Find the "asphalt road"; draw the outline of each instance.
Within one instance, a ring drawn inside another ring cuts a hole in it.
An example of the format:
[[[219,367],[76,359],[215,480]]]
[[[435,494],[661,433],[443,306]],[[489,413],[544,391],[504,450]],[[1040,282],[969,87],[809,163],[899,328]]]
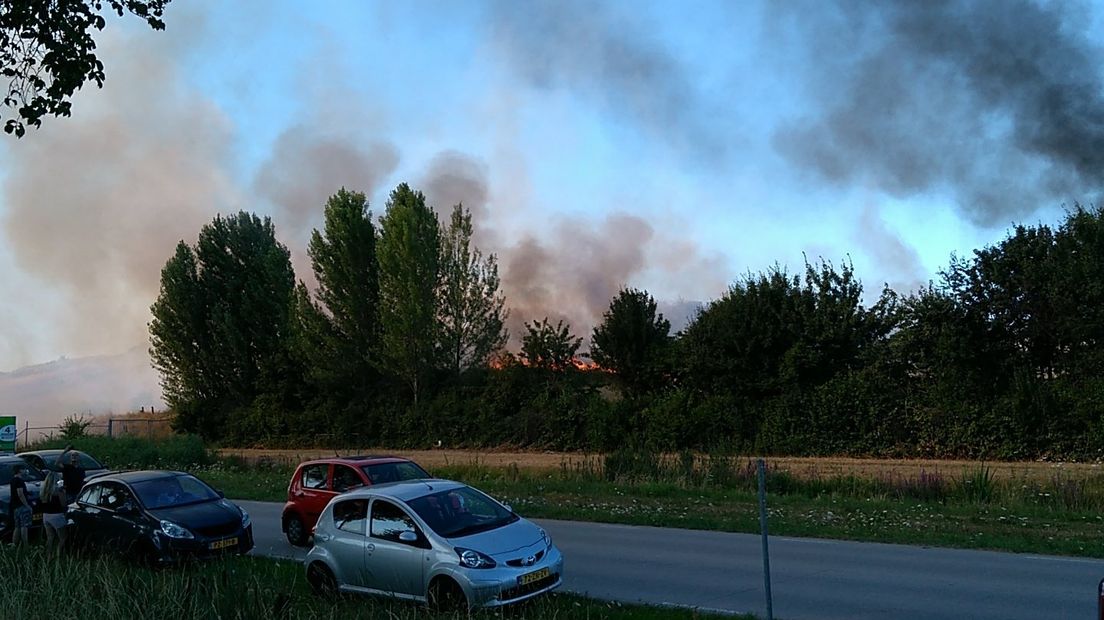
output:
[[[787,620],[818,619],[960,619],[1027,620],[1095,617],[1097,584],[1104,576],[1104,560],[1085,559],[796,538],[772,537],[770,541],[774,616]],[[698,607],[705,609],[765,614],[760,537],[754,535],[560,521],[539,520],[565,555],[565,589],[604,599]],[[282,504],[240,501],[253,517],[257,554],[301,559],[306,552],[289,546],[280,531],[279,520]]]

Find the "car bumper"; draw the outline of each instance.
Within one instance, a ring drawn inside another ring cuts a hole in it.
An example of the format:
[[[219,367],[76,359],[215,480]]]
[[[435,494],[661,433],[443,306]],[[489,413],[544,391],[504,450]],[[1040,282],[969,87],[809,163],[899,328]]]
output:
[[[254,544],[252,524],[233,534],[216,538],[177,539],[168,537],[158,533],[153,536],[153,561],[162,564],[167,564],[189,559],[212,559],[232,555],[243,555],[253,549]]]
[[[557,588],[562,584],[563,568],[563,557],[554,545],[542,560],[532,566],[524,568],[501,567],[477,572],[473,570],[467,571],[467,583],[463,585],[471,607],[496,607],[518,603],[544,594]],[[548,569],[548,576],[531,583],[521,584],[521,576]]]

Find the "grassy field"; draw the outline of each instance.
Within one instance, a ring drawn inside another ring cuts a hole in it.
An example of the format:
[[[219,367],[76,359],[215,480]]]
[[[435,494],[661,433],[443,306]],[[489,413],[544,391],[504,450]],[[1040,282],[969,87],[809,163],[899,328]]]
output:
[[[160,620],[166,618],[182,620],[269,620],[387,618],[394,620],[428,620],[469,617],[461,613],[437,614],[404,602],[348,596],[328,601],[311,595],[298,563],[254,558],[235,558],[220,562],[153,571],[108,558],[46,557],[39,548],[0,550],[0,574],[4,574],[5,586],[0,602],[0,618],[7,620],[38,620],[44,618],[79,618],[83,620]],[[473,615],[477,618],[616,620],[635,618],[647,620],[682,620],[716,618],[691,610],[648,607],[604,602],[568,595],[556,594],[500,612],[482,612]]]
[[[772,534],[1098,557],[1104,557],[1104,472],[1096,464],[1012,463],[983,464],[959,461],[900,461],[845,459],[773,459],[768,459],[768,501]],[[688,454],[654,455],[625,451],[602,456],[497,452],[486,454],[450,451],[405,452],[438,476],[466,481],[511,504],[524,516],[746,532],[758,532],[754,468],[748,458]],[[89,438],[78,443],[114,468],[171,468],[196,472],[232,498],[283,501],[295,462],[321,454],[316,451],[227,451],[212,455],[197,438],[175,437],[160,443],[129,439]]]
[[[796,477],[809,478],[847,477],[874,478],[890,476],[911,477],[934,475],[954,478],[970,473],[979,467],[979,461],[958,460],[886,459],[835,457],[767,457],[766,461],[772,469],[783,470]],[[429,468],[464,466],[475,464],[495,468],[514,468],[531,471],[558,471],[565,467],[577,468],[588,463],[601,463],[602,455],[555,452],[526,452],[499,450],[482,451],[462,450],[398,450],[375,447],[350,452],[341,450],[340,454],[378,454],[399,456],[412,459]],[[1082,478],[1104,477],[1104,466],[1100,463],[1071,463],[1040,461],[996,462],[984,463],[995,479],[1047,481],[1059,472]],[[336,451],[314,449],[292,450],[226,448],[218,450],[219,455],[250,463],[294,465],[304,460],[335,455]],[[662,457],[676,463],[681,457],[677,453]]]
[[[775,465],[768,477],[768,502],[771,534],[1097,557],[1104,557],[1104,478],[1093,469],[1050,468],[1048,479],[1039,469],[1015,474],[976,464],[955,476],[923,470],[912,476],[892,470],[862,476],[813,474],[807,469],[795,475]],[[740,532],[758,532],[758,509],[753,466],[749,460],[693,457],[687,462],[663,458],[659,464],[642,459],[621,464],[612,459],[564,462],[557,469],[490,466],[480,463],[429,466],[434,475],[465,481],[505,501],[524,516]],[[277,462],[244,464],[232,458],[203,469],[199,474],[232,498],[283,501],[293,466]]]

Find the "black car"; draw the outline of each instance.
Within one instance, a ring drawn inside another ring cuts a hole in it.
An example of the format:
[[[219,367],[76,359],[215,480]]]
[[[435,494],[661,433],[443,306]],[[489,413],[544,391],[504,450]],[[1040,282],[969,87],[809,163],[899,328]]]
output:
[[[20,465],[24,467],[24,478],[27,488],[27,495],[33,507],[37,504],[40,484],[44,479],[44,474],[36,468],[29,465],[17,456],[0,456],[0,541],[10,541],[13,533],[13,517],[10,498],[10,485],[14,471],[13,466]],[[33,514],[32,534],[40,528],[42,521],[42,515],[39,511]]]
[[[16,455],[29,464],[41,471],[52,470],[60,473],[64,464],[58,461],[64,451],[59,449],[52,450],[41,450],[22,452]],[[84,468],[86,479],[108,472],[107,468],[97,460],[86,453],[75,450],[70,450],[78,455],[80,468]]]
[[[76,545],[123,553],[156,564],[164,564],[187,558],[206,558],[230,554],[244,554],[254,547],[251,519],[246,512],[199,479],[186,473],[165,471],[136,471],[100,476],[86,483],[75,504],[70,506],[67,516],[73,525],[72,536]]]

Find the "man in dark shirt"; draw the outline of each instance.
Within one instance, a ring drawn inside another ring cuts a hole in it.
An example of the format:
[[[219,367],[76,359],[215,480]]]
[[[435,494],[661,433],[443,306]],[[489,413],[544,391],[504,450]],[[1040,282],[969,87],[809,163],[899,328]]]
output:
[[[10,484],[10,503],[14,521],[13,544],[17,544],[29,542],[28,531],[31,525],[33,516],[26,485],[23,479],[24,466],[18,464],[13,466],[13,474]]]
[[[85,480],[85,472],[84,468],[80,466],[79,454],[68,446],[66,450],[59,458],[62,464],[62,478],[66,493],[67,502],[70,503],[76,499]]]

